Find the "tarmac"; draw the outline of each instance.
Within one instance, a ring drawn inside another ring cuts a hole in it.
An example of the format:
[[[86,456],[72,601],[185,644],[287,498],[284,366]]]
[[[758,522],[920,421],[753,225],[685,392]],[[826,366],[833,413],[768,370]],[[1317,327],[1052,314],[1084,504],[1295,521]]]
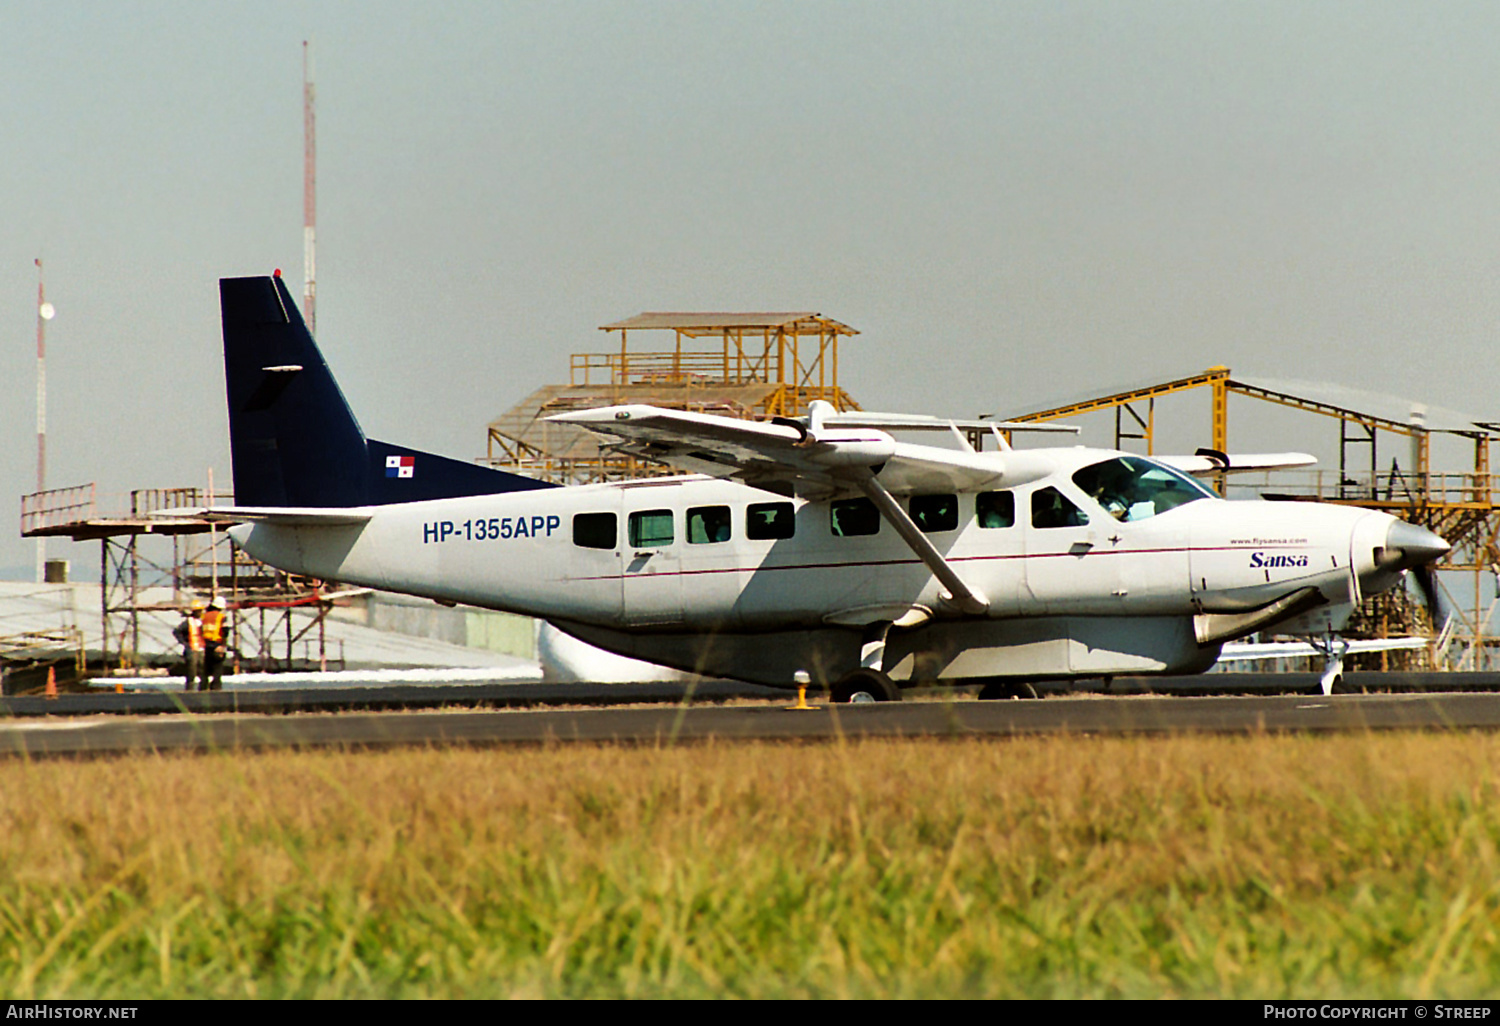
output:
[[[346,712],[334,715],[207,715],[31,717],[0,721],[0,755],[25,758],[95,757],[134,753],[211,752],[333,748],[363,750],[408,746],[530,746],[584,743],[662,746],[708,741],[823,741],[879,738],[1004,739],[1022,736],[1057,735],[1087,741],[1101,736],[1366,732],[1381,730],[1500,730],[1500,693],[1447,693],[1435,694],[1302,696],[1140,697],[1087,696],[983,702],[950,694],[949,700],[910,701],[792,710],[788,700],[740,705],[664,705],[625,708],[437,711],[417,715],[383,712]]]

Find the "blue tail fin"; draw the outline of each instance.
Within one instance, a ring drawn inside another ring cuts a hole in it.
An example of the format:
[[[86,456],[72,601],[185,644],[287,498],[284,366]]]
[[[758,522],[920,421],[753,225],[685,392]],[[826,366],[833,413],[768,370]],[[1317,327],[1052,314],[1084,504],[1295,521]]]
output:
[[[385,504],[553,487],[548,483],[366,438],[305,325],[280,276],[221,279],[220,284],[229,420],[236,504],[243,506],[344,507]]]

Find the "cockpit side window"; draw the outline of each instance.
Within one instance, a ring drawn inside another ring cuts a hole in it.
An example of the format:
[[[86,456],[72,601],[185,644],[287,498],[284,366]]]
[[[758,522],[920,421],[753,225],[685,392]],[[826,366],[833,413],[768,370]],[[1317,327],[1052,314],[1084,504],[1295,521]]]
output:
[[[1139,457],[1121,456],[1087,466],[1073,474],[1073,482],[1112,516],[1121,521],[1137,521],[1147,519],[1189,502],[1213,496],[1212,492],[1194,479],[1171,468]]]
[[[1054,487],[1045,487],[1032,493],[1031,502],[1033,528],[1044,529],[1083,526],[1088,524],[1089,520],[1087,514]]]

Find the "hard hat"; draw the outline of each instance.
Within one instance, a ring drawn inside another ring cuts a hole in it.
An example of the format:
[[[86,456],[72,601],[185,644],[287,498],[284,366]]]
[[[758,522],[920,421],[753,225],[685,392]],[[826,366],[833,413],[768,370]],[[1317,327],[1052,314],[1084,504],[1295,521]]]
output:
[[[225,608],[225,601],[220,597],[215,596],[209,603],[211,608],[217,609],[221,610]]]
[[[204,603],[200,600],[194,600],[191,605],[191,612],[200,612],[204,607]]]

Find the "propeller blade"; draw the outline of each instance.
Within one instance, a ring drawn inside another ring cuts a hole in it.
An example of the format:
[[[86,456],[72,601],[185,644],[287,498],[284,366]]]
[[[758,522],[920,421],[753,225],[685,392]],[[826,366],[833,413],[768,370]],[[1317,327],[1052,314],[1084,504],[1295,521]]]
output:
[[[1447,616],[1441,596],[1435,570],[1430,562],[1413,568],[1410,572],[1417,583],[1423,602],[1427,609],[1435,633],[1440,633],[1446,624]]]

